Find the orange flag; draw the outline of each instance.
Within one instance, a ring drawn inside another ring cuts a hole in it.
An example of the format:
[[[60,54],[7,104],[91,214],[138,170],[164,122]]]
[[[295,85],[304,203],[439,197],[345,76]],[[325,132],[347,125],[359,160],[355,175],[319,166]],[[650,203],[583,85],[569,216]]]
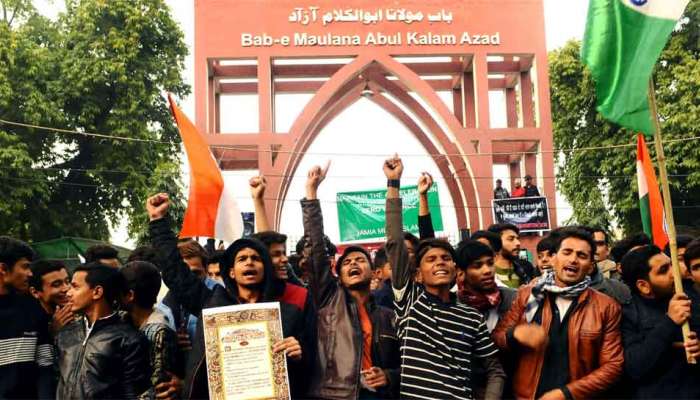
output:
[[[226,183],[206,141],[194,125],[178,107],[170,94],[168,95],[171,111],[177,124],[186,152],[190,170],[190,184],[188,202],[180,237],[191,237],[202,236],[231,242],[241,237],[243,226],[242,218],[239,208]]]

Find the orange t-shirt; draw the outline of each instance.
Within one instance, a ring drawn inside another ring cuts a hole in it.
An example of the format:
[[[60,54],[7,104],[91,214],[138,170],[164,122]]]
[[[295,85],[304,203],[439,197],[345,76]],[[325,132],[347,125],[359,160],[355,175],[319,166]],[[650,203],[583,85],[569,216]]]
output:
[[[359,317],[362,331],[363,339],[361,370],[368,370],[372,368],[371,348],[372,336],[372,326],[370,318],[366,309],[362,304],[358,304]]]

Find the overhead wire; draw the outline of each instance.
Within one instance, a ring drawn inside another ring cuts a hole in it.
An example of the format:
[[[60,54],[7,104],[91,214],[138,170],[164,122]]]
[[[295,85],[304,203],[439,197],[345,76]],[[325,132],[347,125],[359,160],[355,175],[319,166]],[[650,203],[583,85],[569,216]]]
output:
[[[573,152],[594,151],[623,148],[636,147],[636,143],[621,143],[617,144],[596,146],[587,146],[576,148],[563,149],[541,150],[518,151],[514,152],[454,153],[435,154],[433,153],[411,154],[402,154],[402,157],[450,157],[454,156],[459,157],[495,156],[510,155],[531,155],[551,153],[564,153]],[[175,145],[180,145],[180,142],[167,141],[152,139],[136,138],[73,130],[49,127],[39,125],[16,122],[0,119],[0,124],[54,132],[78,135],[86,137],[95,137],[104,139]],[[314,152],[285,150],[263,149],[251,149],[250,147],[231,145],[210,145],[211,148],[226,150],[235,150],[253,152],[263,152],[305,155],[328,156],[377,157],[382,157],[387,156],[382,154],[353,153],[341,152]],[[663,144],[670,144],[682,142],[698,140],[700,136],[690,136],[692,137],[676,138],[665,140]],[[648,145],[653,145],[653,142],[649,142]],[[227,134],[219,134],[224,136]]]

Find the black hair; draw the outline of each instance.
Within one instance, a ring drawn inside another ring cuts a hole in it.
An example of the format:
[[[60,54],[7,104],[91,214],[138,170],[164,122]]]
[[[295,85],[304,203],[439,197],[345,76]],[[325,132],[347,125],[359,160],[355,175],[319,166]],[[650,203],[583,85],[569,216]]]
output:
[[[352,252],[358,252],[363,254],[367,259],[368,263],[372,266],[372,258],[369,252],[363,247],[359,245],[352,245],[345,248],[342,254],[339,258],[336,264],[337,273],[340,277],[340,271],[342,268],[344,259]]]
[[[385,247],[381,247],[376,253],[374,257],[373,268],[375,270],[383,267],[389,261],[388,258]]]
[[[156,302],[161,286],[161,276],[156,266],[149,262],[143,261],[134,261],[127,264],[120,271],[124,277],[126,290],[134,290],[134,302],[140,307],[146,309],[151,309]]]
[[[690,262],[695,259],[700,259],[700,240],[694,240],[687,245],[686,250],[684,254],[684,261],[689,271],[690,271]]]
[[[286,247],[287,236],[281,233],[274,231],[264,231],[258,232],[249,237],[256,239],[265,244],[268,248],[274,244],[284,244]]]
[[[220,267],[221,276],[225,284],[226,289],[234,300],[238,298],[238,286],[234,280],[230,277],[230,270],[233,268],[236,255],[244,249],[248,248],[257,252],[263,263],[264,274],[262,282],[260,286],[262,301],[275,301],[283,294],[285,286],[285,281],[276,278],[269,251],[266,245],[258,240],[253,238],[243,238],[235,241],[226,249]]]
[[[604,237],[604,240],[606,245],[609,244],[609,236],[608,232],[604,229],[599,227],[591,227],[590,230],[591,235],[594,236],[594,234],[598,232],[603,233]]]
[[[224,261],[225,263],[225,251],[223,250],[215,250],[207,260],[207,265],[212,264],[216,264],[217,262],[220,266]]]
[[[158,261],[159,257],[157,251],[151,246],[140,246],[134,249],[130,254],[127,260],[127,263],[138,261],[143,261],[148,262],[154,265],[158,265]]]
[[[632,291],[638,293],[638,289],[636,285],[637,280],[649,280],[649,273],[650,271],[649,260],[655,255],[663,253],[656,245],[646,245],[627,253],[621,260],[622,270],[622,279]]]
[[[114,305],[124,292],[126,287],[123,275],[118,270],[98,262],[91,262],[82,264],[75,269],[74,274],[78,272],[86,272],[85,281],[91,289],[100,286],[103,288],[103,297],[109,305]]]
[[[422,259],[429,250],[433,248],[440,248],[445,250],[449,252],[453,260],[456,260],[456,254],[454,249],[450,243],[441,239],[430,238],[421,240],[416,250],[416,262],[415,264],[418,268]]]
[[[35,260],[31,265],[32,276],[29,279],[29,286],[39,291],[43,291],[43,276],[48,274],[52,272],[60,271],[62,269],[67,269],[64,263],[57,260]]]
[[[590,260],[593,262],[596,250],[596,246],[592,236],[588,231],[579,227],[566,227],[561,229],[557,233],[556,240],[555,253],[559,251],[564,240],[570,238],[574,238],[585,241],[589,244],[591,252],[590,253]]]
[[[326,251],[328,257],[334,257],[337,252],[337,247],[329,240],[328,236],[324,235],[323,240],[324,240],[324,244]],[[309,237],[305,235],[301,238],[300,238],[295,247],[296,254],[302,255],[305,247],[306,247],[309,241]]]
[[[33,260],[35,256],[33,249],[25,242],[6,236],[0,236],[0,263],[5,264],[8,270],[12,270],[14,266],[20,259],[25,258],[29,261]]]
[[[475,261],[484,256],[489,256],[494,257],[495,253],[493,249],[481,242],[474,240],[468,240],[460,243],[456,252],[457,256],[455,261],[459,269],[466,269],[472,265]]]
[[[504,231],[509,230],[511,230],[518,234],[520,233],[519,229],[514,224],[506,223],[497,223],[499,224],[494,224],[489,226],[487,230],[494,233],[501,235]]]
[[[475,232],[471,235],[470,240],[486,239],[489,243],[491,248],[495,253],[499,253],[502,248],[502,241],[499,233],[484,230],[480,230]]]
[[[85,256],[86,263],[96,262],[102,259],[111,259],[115,258],[118,259],[118,251],[111,246],[102,244],[98,244],[89,247],[85,252],[84,256]]]
[[[652,244],[650,238],[644,233],[639,233],[629,236],[621,240],[614,244],[610,251],[611,257],[614,261],[620,263],[623,258],[633,247],[644,246]]]
[[[692,242],[694,238],[692,236],[686,235],[677,235],[676,237],[677,249],[683,248],[687,248],[688,245]],[[670,249],[670,242],[665,245],[664,250],[663,250],[666,255],[670,257],[671,256]]]
[[[414,250],[418,248],[420,241],[418,237],[417,237],[413,234],[409,232],[404,232],[403,234],[403,238],[404,240],[408,240],[413,246]]]
[[[549,235],[542,238],[538,243],[536,247],[537,253],[547,251],[551,254],[556,253],[558,237]]]

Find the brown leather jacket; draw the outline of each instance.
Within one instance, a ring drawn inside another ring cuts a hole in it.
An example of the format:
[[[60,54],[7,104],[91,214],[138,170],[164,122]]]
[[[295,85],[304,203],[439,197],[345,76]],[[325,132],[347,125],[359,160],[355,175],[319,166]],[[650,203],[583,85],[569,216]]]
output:
[[[304,228],[311,244],[310,267],[310,289],[317,313],[317,345],[314,363],[309,372],[310,382],[306,397],[314,398],[346,400],[358,398],[361,390],[360,373],[363,343],[357,304],[349,293],[330,272],[330,266],[323,239],[323,220],[319,200],[301,200]],[[372,325],[371,355],[373,366],[383,369],[390,384],[377,390],[375,398],[397,398],[400,380],[399,374],[400,362],[399,344],[393,310],[375,305],[371,299],[366,306]]]
[[[624,361],[620,330],[621,314],[620,306],[611,298],[593,289],[588,289],[580,295],[577,306],[570,315],[568,330],[569,356],[569,368],[570,382],[565,386],[575,399],[587,399],[603,393],[613,385],[622,374]],[[532,284],[520,288],[516,299],[508,312],[503,316],[494,330],[492,336],[496,345],[516,358],[513,380],[513,392],[516,398],[534,399],[540,377],[546,351],[534,351],[517,346],[512,336],[513,329],[517,325],[526,323],[524,312],[532,288]],[[552,315],[548,296],[542,307],[542,327],[549,332]]]

